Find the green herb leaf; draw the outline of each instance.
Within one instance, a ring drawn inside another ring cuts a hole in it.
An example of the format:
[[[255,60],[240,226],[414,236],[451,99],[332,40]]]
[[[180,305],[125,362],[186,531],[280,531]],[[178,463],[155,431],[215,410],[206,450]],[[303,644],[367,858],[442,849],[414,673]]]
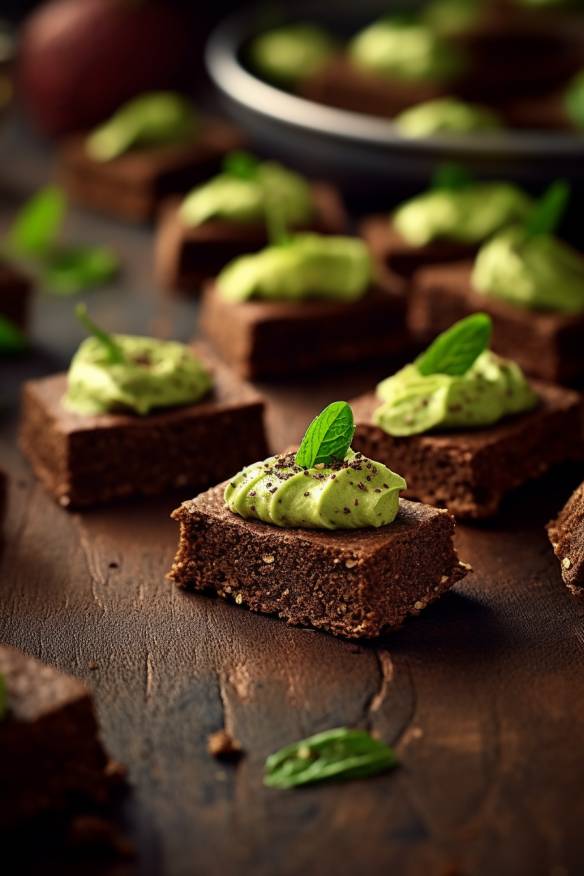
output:
[[[252,180],[256,178],[260,162],[256,157],[244,151],[236,151],[227,155],[223,162],[223,171],[230,176],[240,179],[247,180]]]
[[[432,178],[432,188],[453,191],[466,187],[473,182],[473,176],[465,167],[456,163],[452,162],[442,164],[437,167]]]
[[[21,330],[13,323],[0,314],[0,354],[10,354],[22,352],[27,346],[27,341],[25,336]]]
[[[268,758],[265,765],[264,784],[272,788],[286,789],[326,780],[343,780],[367,777],[391,769],[397,765],[397,759],[393,750],[383,742],[375,739],[366,731],[344,728],[337,728],[320,733],[282,749]]]
[[[354,431],[354,424],[352,410],[346,402],[338,401],[327,406],[310,424],[303,438],[295,457],[296,464],[308,469],[319,463],[329,463],[335,459],[343,460],[350,446]]]
[[[46,256],[54,246],[60,234],[67,207],[66,198],[61,189],[50,186],[43,189],[36,194],[26,203],[17,216],[9,230],[7,240],[8,246],[15,254],[25,257],[42,258]]]
[[[109,361],[113,364],[126,362],[126,357],[122,349],[113,336],[98,327],[89,316],[86,305],[79,303],[75,309],[75,314],[78,319],[90,334],[100,341],[108,353]]]
[[[527,238],[543,234],[550,234],[555,231],[565,211],[570,195],[570,188],[567,182],[563,180],[558,180],[549,187],[532,209],[526,221],[525,227]]]
[[[6,715],[7,711],[7,692],[6,683],[3,675],[0,673],[0,723]]]
[[[438,336],[425,352],[417,358],[416,365],[419,373],[425,376],[437,373],[458,376],[465,374],[479,356],[489,347],[492,330],[492,320],[486,313],[476,313],[457,322],[449,329]]]
[[[70,295],[95,286],[102,285],[108,282],[115,276],[119,269],[119,261],[117,255],[110,249],[103,247],[77,246],[59,248],[49,257],[44,268],[43,275],[44,280],[50,290],[61,295]]]
[[[285,211],[281,202],[266,188],[265,207],[266,222],[268,237],[271,246],[286,246],[291,242],[292,238],[288,230],[286,219]]]

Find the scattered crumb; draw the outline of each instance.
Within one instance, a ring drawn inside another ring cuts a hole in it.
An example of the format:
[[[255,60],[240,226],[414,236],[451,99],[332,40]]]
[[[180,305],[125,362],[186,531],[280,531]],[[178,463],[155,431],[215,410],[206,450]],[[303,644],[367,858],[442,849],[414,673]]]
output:
[[[349,569],[353,568],[358,564],[358,560],[348,559],[345,562],[345,567]]]
[[[564,557],[562,560],[561,564],[563,568],[567,570],[571,567],[571,561],[569,557]]]
[[[96,661],[93,660],[89,662],[88,667],[89,671],[94,671],[98,669],[98,665]]]
[[[273,564],[274,562],[274,556],[272,555],[263,555],[262,557],[262,561],[267,564]]]
[[[243,751],[238,741],[233,738],[229,732],[224,729],[221,729],[209,735],[207,743],[207,749],[209,754],[219,760],[236,761],[240,759],[243,755]]]

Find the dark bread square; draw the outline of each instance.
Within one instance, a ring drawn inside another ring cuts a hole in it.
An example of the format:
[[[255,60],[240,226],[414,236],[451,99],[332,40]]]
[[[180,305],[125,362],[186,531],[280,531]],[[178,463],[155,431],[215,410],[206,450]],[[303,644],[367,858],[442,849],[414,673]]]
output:
[[[198,292],[202,281],[218,274],[227,263],[239,256],[262,249],[269,243],[265,223],[239,223],[213,219],[196,227],[187,227],[181,219],[179,211],[182,199],[173,197],[163,204],[156,233],[155,250],[155,270],[158,282],[165,288],[189,292]],[[315,211],[314,221],[308,226],[301,229],[326,234],[346,234],[348,218],[337,190],[328,184],[317,182],[311,186]]]
[[[0,749],[2,753],[2,780],[0,784],[0,833],[4,837],[13,830],[58,813],[68,816],[85,809],[106,806],[120,777],[119,769],[113,770],[98,738],[98,730],[89,691],[82,682],[7,646],[0,645],[0,674],[5,682],[8,712],[0,722]]]
[[[206,119],[197,142],[189,144],[167,145],[133,151],[106,162],[95,161],[88,155],[85,145],[87,134],[75,135],[65,140],[59,150],[57,172],[58,178],[73,202],[106,214],[132,221],[145,221],[153,219],[162,200],[170,195],[184,193],[219,170],[222,158],[231,151],[242,148],[245,140],[237,129],[226,123],[212,119]]]
[[[575,595],[584,595],[584,484],[581,484],[574,492],[557,517],[548,524],[547,531],[556,556],[560,561],[562,578],[570,591]]]
[[[474,290],[471,283],[472,263],[462,262],[457,264],[443,265],[424,268],[415,274],[410,299],[409,321],[411,330],[423,341],[428,341],[457,321],[477,311],[482,311],[490,315],[493,321],[492,347],[496,353],[514,360],[529,374],[550,382],[571,383],[584,376],[584,358],[581,353],[584,342],[584,314],[570,315],[539,311],[530,311]]]
[[[181,505],[172,515],[180,524],[179,547],[169,578],[187,590],[212,591],[254,611],[276,615],[291,624],[309,626],[350,638],[372,638],[400,626],[409,614],[416,614],[465,575],[469,567],[459,561],[453,543],[454,519],[444,511],[401,499],[398,517],[392,524],[376,529],[326,531],[301,529],[284,529],[260,522],[245,520],[227,509],[224,504],[222,484]]]
[[[315,300],[296,302],[255,300],[236,303],[224,300],[214,283],[209,283],[204,290],[200,315],[200,328],[222,358],[244,378],[282,377],[333,366],[339,366],[400,356],[410,345],[410,338],[406,328],[406,297],[395,283],[380,278],[360,300],[353,302],[339,302]]]
[[[206,351],[199,351],[213,373],[215,384],[209,395],[196,404],[155,411],[144,417],[128,413],[111,413],[95,416],[80,416],[65,409],[61,402],[67,386],[67,375],[61,374],[29,382],[24,385],[20,444],[37,477],[61,505],[69,508],[86,507],[134,495],[152,495],[188,485],[195,489],[203,489],[240,468],[251,458],[261,458],[268,454],[263,419],[263,400],[254,390],[209,356]]]
[[[384,464],[398,472],[406,479],[408,486],[405,495],[436,506],[445,507],[458,518],[486,518],[496,513],[503,499],[511,490],[541,475],[555,464],[582,456],[582,400],[579,394],[570,390],[534,382],[533,386],[540,396],[540,404],[535,410],[504,419],[491,427],[400,437],[393,437],[374,424],[371,418],[380,401],[373,392],[351,402],[356,424],[353,446],[355,450]]]

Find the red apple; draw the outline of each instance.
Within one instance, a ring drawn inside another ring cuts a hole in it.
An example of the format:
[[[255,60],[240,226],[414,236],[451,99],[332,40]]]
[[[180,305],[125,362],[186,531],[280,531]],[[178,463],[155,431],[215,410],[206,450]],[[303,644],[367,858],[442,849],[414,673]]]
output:
[[[188,24],[176,6],[160,0],[49,0],[28,18],[23,27],[17,74],[18,89],[23,102],[34,122],[45,133],[54,137],[93,126],[107,118],[119,105],[138,93],[176,86],[185,69],[190,40]]]

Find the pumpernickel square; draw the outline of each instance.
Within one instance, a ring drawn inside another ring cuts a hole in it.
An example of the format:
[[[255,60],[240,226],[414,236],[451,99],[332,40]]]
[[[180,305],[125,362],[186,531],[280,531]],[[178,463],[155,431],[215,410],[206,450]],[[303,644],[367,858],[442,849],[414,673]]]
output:
[[[418,270],[429,265],[455,262],[472,256],[478,250],[477,246],[446,240],[434,241],[422,246],[412,245],[403,237],[387,215],[380,214],[368,217],[361,223],[360,234],[366,242],[374,258],[393,274],[409,279]]]
[[[170,195],[184,193],[219,170],[222,158],[229,152],[244,146],[244,139],[238,130],[229,124],[212,119],[206,119],[197,140],[193,143],[166,145],[132,151],[106,162],[95,161],[88,154],[85,146],[87,134],[74,135],[66,139],[59,150],[57,172],[58,178],[72,201],[100,212],[131,221],[148,221],[154,217],[162,200]]]
[[[240,256],[264,248],[269,243],[265,224],[233,222],[222,220],[212,220],[195,227],[186,226],[180,216],[181,198],[167,199],[161,208],[155,243],[155,270],[158,281],[165,288],[187,292],[198,292],[202,281],[218,274],[227,263]],[[344,207],[336,189],[325,183],[316,182],[311,185],[315,214],[313,222],[299,230],[308,230],[323,234],[345,234],[348,220]]]
[[[382,404],[373,391],[351,402],[355,418],[356,428],[352,446],[356,450],[389,466],[405,478],[408,485],[405,495],[439,507],[445,507],[458,518],[486,518],[496,513],[504,497],[515,488],[541,475],[558,462],[582,458],[582,400],[579,394],[570,390],[532,381],[533,387],[539,395],[540,403],[534,410],[507,418],[490,427],[399,437],[389,435],[373,422],[373,411]]]
[[[233,302],[225,300],[214,282],[206,284],[203,296],[199,324],[202,331],[222,358],[241,376],[248,379],[283,377],[327,367],[390,359],[401,355],[410,347],[410,338],[406,328],[406,297],[395,283],[378,279],[360,300],[352,302],[339,302],[312,299],[299,302],[256,300]]]
[[[584,358],[581,353],[584,342],[584,315],[570,315],[539,311],[530,311],[496,298],[479,293],[471,286],[472,262],[426,267],[415,274],[410,297],[409,321],[411,330],[420,340],[428,341],[460,319],[478,311],[486,312],[493,320],[492,347],[494,351],[517,362],[527,373],[546,381],[562,383],[575,381],[584,374]]]
[[[570,591],[575,595],[584,595],[584,482],[574,492],[557,517],[548,524],[547,531],[556,556],[560,562],[562,578]]]
[[[180,524],[179,547],[169,578],[186,590],[211,591],[253,611],[276,615],[293,625],[310,626],[347,638],[373,638],[400,626],[408,615],[416,614],[451,587],[467,573],[469,567],[458,559],[453,541],[454,520],[446,511],[401,499],[397,519],[389,525],[375,529],[329,531],[301,529],[285,529],[265,523],[243,519],[225,507],[223,483],[181,505],[171,516]]]
[[[115,790],[123,785],[120,767],[110,762],[100,742],[90,693],[82,682],[32,658],[13,648],[1,645],[0,650],[0,673],[5,689],[7,711],[0,723],[0,749],[2,753],[2,780],[0,784],[0,833],[4,838],[14,831],[37,825],[40,819],[67,819],[79,813],[107,807]]]
[[[80,416],[65,409],[61,403],[67,387],[67,374],[61,374],[28,382],[24,385],[20,437],[21,448],[39,479],[63,508],[82,508],[134,495],[153,495],[190,485],[193,489],[204,489],[241,467],[251,458],[261,458],[268,453],[263,419],[264,403],[259,394],[203,350],[199,349],[201,357],[212,373],[215,385],[207,397],[192,405],[159,410],[143,416],[127,413],[111,413],[94,416]]]

